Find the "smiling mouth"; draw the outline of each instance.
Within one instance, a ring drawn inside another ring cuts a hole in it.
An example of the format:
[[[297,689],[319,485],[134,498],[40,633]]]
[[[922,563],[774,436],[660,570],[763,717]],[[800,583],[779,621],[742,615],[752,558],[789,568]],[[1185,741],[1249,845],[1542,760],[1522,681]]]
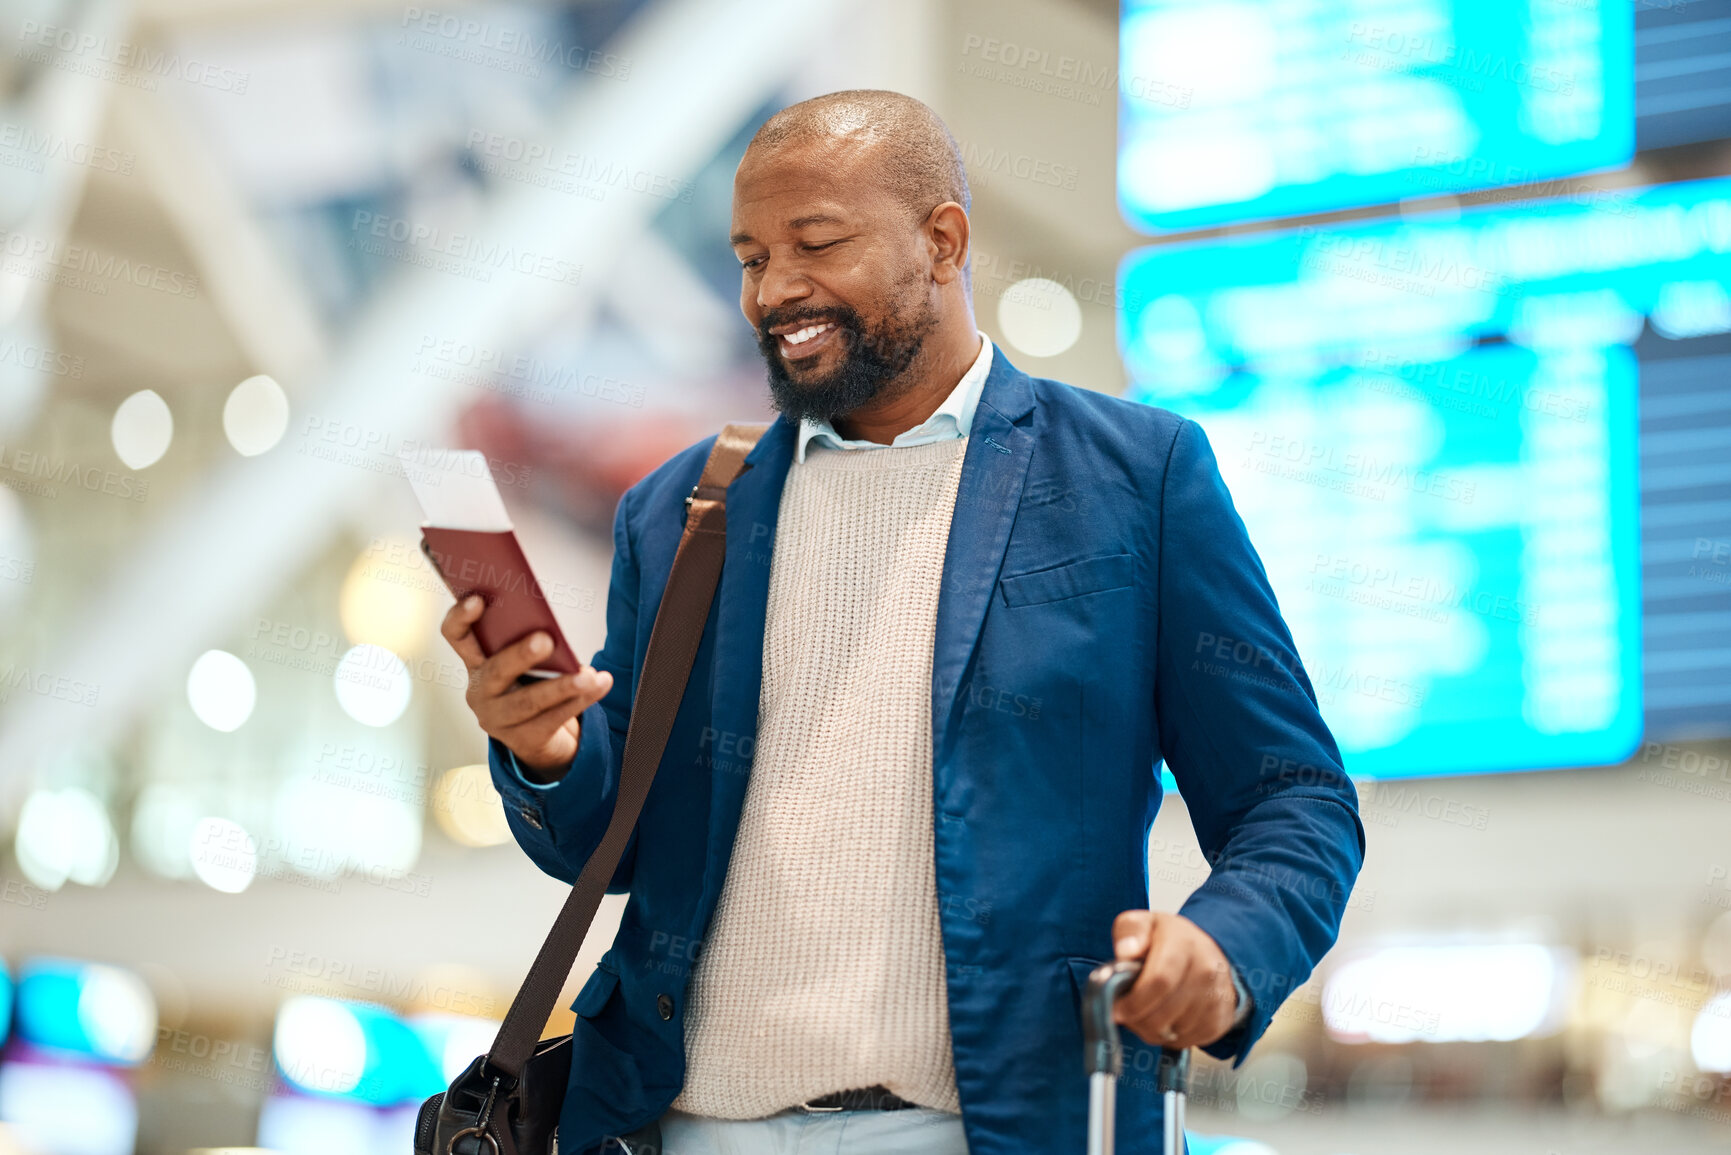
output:
[[[784,358],[790,360],[800,360],[814,355],[829,344],[838,328],[837,321],[829,320],[805,325],[790,331],[776,334],[778,348]]]

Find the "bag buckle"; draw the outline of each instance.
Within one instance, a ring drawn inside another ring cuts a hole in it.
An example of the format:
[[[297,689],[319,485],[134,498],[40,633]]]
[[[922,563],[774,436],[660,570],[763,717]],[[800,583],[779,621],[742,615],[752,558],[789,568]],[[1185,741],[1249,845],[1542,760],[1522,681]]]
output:
[[[447,1147],[447,1155],[456,1155],[455,1149],[458,1142],[468,1136],[477,1134],[483,1142],[491,1147],[492,1155],[500,1155],[500,1149],[496,1138],[482,1127],[478,1126],[473,1126],[463,1129],[454,1134]]]
[[[727,490],[725,486],[706,485],[701,482],[693,486],[691,491],[683,501],[688,518],[694,502],[700,498],[717,502],[725,502]]]
[[[501,1082],[501,1077],[495,1076],[474,1124],[455,1133],[447,1144],[446,1155],[457,1155],[455,1148],[460,1140],[472,1135],[478,1136],[483,1143],[490,1146],[492,1155],[500,1155],[500,1147],[498,1141],[487,1129]]]

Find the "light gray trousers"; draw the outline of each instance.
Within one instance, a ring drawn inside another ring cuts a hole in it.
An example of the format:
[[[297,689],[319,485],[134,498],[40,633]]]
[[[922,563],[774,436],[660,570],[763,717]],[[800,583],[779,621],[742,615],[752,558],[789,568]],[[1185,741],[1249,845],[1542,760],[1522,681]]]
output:
[[[821,1113],[790,1111],[759,1120],[722,1120],[669,1111],[660,1121],[664,1155],[968,1155],[961,1115],[920,1108],[894,1111],[855,1110]]]

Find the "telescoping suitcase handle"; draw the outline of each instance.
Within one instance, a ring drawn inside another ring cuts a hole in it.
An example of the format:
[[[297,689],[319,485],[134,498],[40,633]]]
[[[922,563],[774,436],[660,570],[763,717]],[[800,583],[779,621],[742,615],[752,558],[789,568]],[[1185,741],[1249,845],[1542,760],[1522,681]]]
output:
[[[1114,1125],[1116,1082],[1122,1070],[1122,1043],[1112,1014],[1115,1001],[1132,986],[1142,967],[1138,961],[1119,961],[1102,964],[1091,973],[1084,992],[1082,1011],[1086,1064],[1090,1085],[1087,1155],[1112,1155],[1115,1145]],[[1163,1155],[1184,1155],[1183,1127],[1190,1058],[1189,1050],[1161,1049],[1155,1084],[1163,1096],[1164,1118]]]

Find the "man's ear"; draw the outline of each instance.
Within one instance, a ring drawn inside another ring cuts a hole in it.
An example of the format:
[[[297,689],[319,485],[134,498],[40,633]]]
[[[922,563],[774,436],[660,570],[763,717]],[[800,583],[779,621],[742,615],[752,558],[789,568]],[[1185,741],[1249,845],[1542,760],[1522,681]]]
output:
[[[968,261],[970,240],[970,224],[965,210],[957,202],[947,201],[935,208],[925,221],[925,232],[933,266],[933,279],[939,284],[948,284],[962,278]]]

